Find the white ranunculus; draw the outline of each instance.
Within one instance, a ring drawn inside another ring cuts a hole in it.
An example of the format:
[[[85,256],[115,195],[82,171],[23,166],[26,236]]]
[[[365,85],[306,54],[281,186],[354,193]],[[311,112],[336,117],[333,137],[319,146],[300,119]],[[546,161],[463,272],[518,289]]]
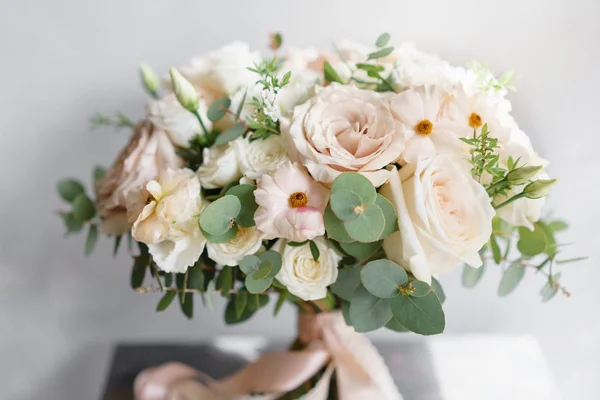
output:
[[[272,174],[284,163],[289,160],[288,154],[283,139],[277,135],[273,135],[264,140],[249,141],[246,137],[235,140],[232,144],[235,149],[238,158],[240,162],[240,168],[243,175],[248,178],[254,180],[259,178],[265,174]]]
[[[282,268],[276,277],[280,282],[286,286],[290,293],[306,301],[322,299],[326,296],[328,286],[332,284],[337,280],[338,272],[338,264],[341,258],[334,249],[330,248],[322,237],[313,239],[320,252],[319,260],[314,261],[309,244],[298,246],[287,246],[284,240],[280,240],[274,245],[274,250],[280,252],[282,256]]]
[[[206,240],[199,229],[195,229],[187,235],[178,238],[168,239],[156,244],[149,244],[148,247],[149,252],[152,256],[154,261],[160,269],[168,273],[185,273],[188,267],[193,266],[200,256],[206,243]]]
[[[239,161],[237,154],[233,146],[229,144],[224,146],[215,147],[203,149],[203,165],[197,169],[196,174],[202,186],[207,189],[223,188],[229,184],[240,179],[241,175]]]
[[[154,125],[166,131],[173,144],[180,147],[188,147],[189,140],[199,134],[204,134],[196,116],[181,106],[174,94],[169,94],[160,99],[148,101],[147,110],[148,117]],[[212,124],[206,116],[207,107],[202,98],[201,98],[198,104],[198,111],[201,116],[206,127],[210,131],[212,128]]]
[[[397,210],[399,230],[384,240],[383,246],[388,258],[412,272],[417,279],[430,283],[432,274],[446,272],[463,262],[475,268],[481,266],[482,262],[478,252],[489,239],[492,231],[491,221],[496,213],[483,186],[466,174],[456,161],[443,156],[436,156],[402,168],[399,173],[394,167],[389,182],[382,187],[380,193],[392,202]]]
[[[404,149],[405,139],[390,110],[389,96],[368,90],[364,90],[348,85],[331,84],[307,102],[295,108],[291,125],[281,131],[296,153],[291,156],[304,165],[315,179],[329,185],[344,171],[358,172],[365,176],[377,187],[383,184],[389,176],[389,172],[383,168],[398,158]]]
[[[238,227],[238,232],[234,239],[225,243],[207,243],[207,251],[210,258],[217,263],[228,266],[236,266],[245,256],[254,254],[261,248],[262,242],[262,237],[255,227],[248,228]]]

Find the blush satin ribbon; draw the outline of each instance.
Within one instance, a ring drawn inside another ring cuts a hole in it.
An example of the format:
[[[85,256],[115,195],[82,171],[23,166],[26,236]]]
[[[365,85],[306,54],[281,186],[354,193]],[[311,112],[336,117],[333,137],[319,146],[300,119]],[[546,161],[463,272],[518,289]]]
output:
[[[251,399],[269,400],[291,391],[307,381],[325,367],[325,372],[310,392],[302,396],[302,400],[327,400],[331,376],[335,370],[339,399],[344,400],[363,400],[367,399],[390,400],[402,400],[384,361],[368,338],[347,326],[340,312],[330,312],[315,314],[303,313],[299,314],[298,326],[299,340],[306,345],[304,350],[267,353],[229,377],[216,381],[204,374],[180,363],[169,363],[143,371],[137,376],[134,387],[136,400],[208,400]],[[254,393],[263,393],[263,395],[251,395]],[[200,383],[198,379],[204,380],[204,384]]]

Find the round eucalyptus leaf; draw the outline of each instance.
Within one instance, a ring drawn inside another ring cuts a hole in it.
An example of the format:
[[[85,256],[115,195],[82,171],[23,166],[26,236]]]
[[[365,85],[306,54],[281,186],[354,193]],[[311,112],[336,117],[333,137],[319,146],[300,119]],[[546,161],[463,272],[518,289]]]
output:
[[[200,228],[204,236],[208,242],[213,243],[226,243],[234,239],[238,232],[238,227],[239,226],[235,225],[224,234],[222,235],[213,235],[207,232],[201,227]]]
[[[384,298],[388,299],[396,297],[400,294],[399,288],[407,283],[407,274],[405,270],[394,262],[384,259],[369,262],[363,267],[360,274],[362,285],[373,295],[379,298]]]
[[[241,208],[241,204],[238,198],[232,195],[226,195],[207,206],[200,216],[199,222],[202,230],[213,236],[221,236],[226,234],[234,225],[234,220],[240,212]]]
[[[245,286],[248,291],[249,292],[254,294],[263,292],[271,286],[273,279],[269,277],[263,279],[255,280],[252,275],[248,275],[245,280]]]
[[[261,263],[260,267],[253,273],[252,274],[252,279],[256,280],[260,280],[266,278],[271,272],[273,268],[272,269],[272,264],[269,262],[263,262],[265,263]]]
[[[361,208],[363,203],[361,198],[357,194],[345,189],[340,189],[332,194],[330,200],[330,205],[332,210],[337,217],[343,221],[352,221],[358,219],[361,214],[354,210]]]
[[[226,114],[231,104],[231,100],[226,97],[221,99],[217,100],[210,105],[207,111],[207,117],[210,121],[215,122],[223,118]]]
[[[385,226],[385,217],[380,207],[375,204],[369,204],[357,220],[345,222],[344,225],[349,236],[355,240],[364,243],[375,242],[380,238]]]
[[[219,134],[216,138],[214,144],[217,146],[221,146],[226,144],[234,140],[243,135],[246,129],[242,124],[238,122]]]
[[[347,301],[351,300],[356,290],[361,284],[361,278],[360,274],[361,268],[357,267],[352,268],[342,268],[338,270],[338,277],[336,281],[330,286],[330,290],[336,295],[342,299]]]
[[[350,308],[349,317],[356,332],[369,332],[380,328],[386,325],[392,317],[392,313],[390,310],[390,300],[376,297],[371,294],[363,287],[359,286],[355,292],[350,303]]]
[[[250,227],[255,226],[254,215],[258,207],[254,195],[254,191],[256,190],[256,186],[247,184],[240,184],[229,189],[226,194],[236,196],[239,200],[241,204],[241,209],[236,218],[236,223],[243,227]]]
[[[341,243],[346,243],[355,241],[348,234],[344,225],[344,222],[339,219],[333,212],[330,206],[328,205],[325,211],[324,218],[324,222],[328,237]]]
[[[375,204],[379,206],[384,214],[385,222],[385,226],[383,231],[379,239],[384,239],[393,233],[398,230],[397,215],[396,210],[392,203],[382,195],[378,194]]]
[[[441,285],[439,281],[434,278],[432,278],[432,286],[431,284],[432,289],[435,293],[442,304],[445,302],[446,296]]]
[[[375,202],[377,195],[376,190],[372,183],[365,177],[359,173],[351,172],[344,172],[337,177],[334,182],[332,188],[332,194],[342,189],[348,190],[354,192],[362,200],[363,204],[371,204]]]
[[[519,239],[517,245],[518,250],[525,256],[532,257],[542,253],[546,250],[548,243],[545,231],[539,224],[534,224],[534,230],[532,231],[525,227],[519,227],[518,231],[519,235]]]
[[[410,282],[409,286],[410,284],[411,291],[409,292],[410,296],[415,297],[423,297],[429,294],[432,290],[432,288],[425,282],[417,280],[414,281]]]
[[[405,295],[398,296],[391,300],[391,309],[394,316],[398,319],[399,323],[411,331],[423,335],[430,335],[442,333],[445,327],[445,316],[440,301],[434,292],[430,292],[427,296],[421,297],[403,296]]]
[[[381,239],[380,241],[368,243],[352,242],[354,243],[340,243],[340,247],[348,254],[353,257],[360,259],[367,259],[380,249],[382,245]]]
[[[78,220],[82,221],[86,221],[94,217],[95,213],[95,206],[91,199],[84,193],[82,191],[73,201],[72,206],[73,210],[72,211],[73,216]]]
[[[243,259],[239,261],[238,266],[239,266],[241,271],[248,275],[249,275],[256,271],[259,267],[261,263],[261,261],[257,256],[253,255],[248,255],[243,258]]]
[[[384,326],[387,328],[394,331],[399,332],[408,332],[409,330],[400,323],[396,317],[392,317],[392,319]]]
[[[66,179],[58,182],[57,187],[58,192],[61,198],[66,201],[70,203],[74,201],[77,196],[85,191],[84,186],[78,181],[71,179]]]
[[[282,265],[282,261],[281,254],[277,252],[271,250],[261,254],[259,257],[262,265],[263,264],[267,263],[271,265],[271,272],[267,275],[272,278],[276,276],[281,269]]]
[[[511,293],[516,288],[523,278],[525,273],[526,268],[521,265],[521,260],[519,259],[515,261],[505,270],[499,285],[498,294],[501,297],[505,296]]]

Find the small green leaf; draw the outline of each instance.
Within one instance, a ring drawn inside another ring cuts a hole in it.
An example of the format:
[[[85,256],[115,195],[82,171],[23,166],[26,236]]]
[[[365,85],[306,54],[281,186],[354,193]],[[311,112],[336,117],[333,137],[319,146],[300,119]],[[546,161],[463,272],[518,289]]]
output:
[[[324,218],[324,222],[328,237],[341,243],[345,243],[354,242],[354,241],[348,234],[344,225],[343,221],[339,220],[328,205],[325,211]]]
[[[462,285],[467,288],[473,288],[480,280],[485,270],[485,263],[478,268],[474,268],[467,265],[464,265],[462,273]]]
[[[249,294],[245,291],[241,291],[236,295],[233,297],[235,312],[237,319],[240,319],[246,310],[246,306],[247,308]]]
[[[386,325],[392,317],[392,313],[390,310],[390,299],[382,299],[372,295],[365,287],[359,286],[356,290],[352,298],[350,305],[350,317],[353,326],[356,332],[369,332],[380,328]]]
[[[578,257],[574,258],[561,260],[556,260],[556,263],[559,264],[564,264],[576,262],[583,261],[588,259],[588,257]]]
[[[350,316],[350,302],[348,301],[342,300],[341,305],[341,309],[344,320],[347,326],[352,326],[352,324]]]
[[[496,264],[500,264],[502,257],[500,249],[495,235],[493,234],[492,234],[489,241],[494,261]]]
[[[404,269],[397,264],[391,261],[384,259],[369,262],[363,267],[360,274],[362,285],[374,296],[381,298],[394,298],[400,294],[399,288],[407,283],[408,277]]]
[[[256,280],[260,280],[266,278],[272,271],[272,267],[271,263],[267,262],[263,263],[262,263],[260,267],[252,274],[252,279]]]
[[[377,252],[381,248],[382,244],[381,240],[376,242],[366,243],[355,242],[351,243],[340,243],[340,247],[349,255],[358,259],[367,259]]]
[[[335,179],[331,190],[333,194],[340,190],[347,190],[354,193],[362,200],[362,204],[369,204],[375,203],[377,196],[376,190],[372,183],[365,177],[359,173],[351,172],[344,172]]]
[[[314,261],[318,261],[318,260],[320,256],[320,251],[317,245],[314,241],[311,240],[309,243],[310,250]]]
[[[288,246],[295,247],[299,247],[303,246],[309,242],[307,239],[306,241],[300,242],[294,242],[292,241],[286,242],[287,247]]]
[[[104,177],[106,173],[106,169],[104,167],[100,166],[95,166],[93,172],[93,176],[94,182],[98,181]]]
[[[530,231],[527,227],[518,227],[519,237],[517,245],[518,250],[525,256],[532,257],[542,253],[545,251],[548,244],[546,234],[543,229],[539,224],[535,224],[534,231]]]
[[[187,287],[199,290],[204,292],[205,284],[204,273],[201,265],[195,265],[195,266],[188,268],[188,274]]]
[[[402,325],[397,318],[393,316],[391,320],[385,325],[385,327],[391,330],[398,332],[408,332],[409,330]]]
[[[74,218],[83,221],[87,221],[94,217],[95,213],[95,206],[91,199],[84,193],[80,193],[73,201],[72,205],[74,210],[72,211]]]
[[[559,220],[555,220],[548,223],[547,222],[548,229],[549,227],[552,232],[558,232],[566,230],[570,227],[569,226],[565,221]]]
[[[246,102],[247,94],[247,90],[246,90],[240,102],[236,111],[235,118],[237,120],[239,120],[245,104]]]
[[[261,293],[267,290],[271,285],[273,280],[274,279],[268,276],[262,279],[254,279],[253,275],[248,275],[245,280],[245,286],[249,293],[256,294]]]
[[[62,215],[62,217],[63,221],[67,229],[66,235],[67,234],[80,232],[83,227],[83,221],[79,219],[76,218],[73,214],[74,213],[66,213]]]
[[[258,207],[254,195],[254,191],[256,190],[256,186],[247,184],[240,184],[229,189],[226,194],[228,195],[232,195],[238,198],[242,206],[240,211],[236,218],[236,223],[243,227],[251,227],[255,226],[254,215]]]
[[[253,255],[248,255],[243,258],[239,263],[239,267],[241,271],[245,273],[247,275],[249,275],[255,272],[259,267],[261,263],[261,261],[257,256]]]
[[[172,286],[173,276],[171,273],[166,273],[164,276],[164,286],[166,287],[170,287]]]
[[[221,270],[215,284],[215,288],[221,290],[221,295],[224,297],[228,297],[230,292],[233,287],[233,267],[224,266]]]
[[[251,318],[255,311],[251,311],[245,308],[241,315],[236,315],[236,305],[238,301],[239,294],[231,297],[226,307],[224,321],[225,319],[226,324],[235,324],[243,322]],[[247,305],[248,296],[246,292],[246,303]]]
[[[214,145],[219,146],[225,145],[228,143],[242,136],[246,130],[246,127],[242,123],[238,122],[233,125],[227,129],[217,135]]]
[[[170,305],[178,293],[174,291],[167,291],[164,295],[160,300],[157,305],[156,311],[159,312],[166,310]]]
[[[385,226],[383,231],[379,239],[384,239],[393,233],[398,230],[397,215],[396,210],[394,206],[389,200],[382,196],[383,195],[378,194],[375,204],[380,207],[384,215],[385,221]]]
[[[377,47],[383,47],[387,45],[390,39],[390,34],[386,32],[386,33],[381,34],[377,39],[375,43]]]
[[[72,179],[66,179],[58,182],[57,186],[57,190],[61,198],[67,202],[71,203],[81,194],[85,191],[84,187],[79,181]]]
[[[547,255],[552,256],[556,255],[557,250],[557,246],[553,231],[548,227],[548,225],[541,221],[539,221],[535,224],[540,226],[545,235],[547,244],[544,251]]]
[[[98,237],[98,233],[97,226],[94,224],[90,224],[87,237],[86,239],[85,248],[85,255],[88,256],[92,253],[97,242]]]
[[[353,221],[345,222],[344,225],[349,236],[357,241],[365,243],[378,241],[385,227],[385,218],[380,207],[375,204],[369,204],[357,220]]]
[[[181,300],[180,305],[183,313],[188,319],[192,319],[193,315],[194,306],[194,302],[193,293],[185,293],[179,292],[179,296]]]
[[[391,309],[394,316],[398,319],[399,323],[411,331],[423,335],[430,335],[442,333],[445,327],[445,316],[439,300],[435,293],[431,292],[423,297],[414,297],[401,295],[391,300]]]
[[[253,312],[254,312],[267,305],[269,301],[269,296],[265,294],[251,294],[248,298],[248,304],[247,309]]]
[[[131,286],[134,290],[142,286],[145,277],[146,271],[148,264],[146,257],[138,256],[134,258],[134,264],[132,269],[131,278]]]
[[[236,196],[230,195],[226,195],[209,205],[208,205],[202,213],[199,220],[200,226],[205,232],[216,237],[224,235],[234,226],[233,221],[239,214],[241,210],[241,205],[240,201]]]
[[[356,290],[361,284],[361,268],[357,267],[352,268],[344,268],[338,270],[338,277],[336,281],[330,286],[330,290],[336,295],[344,300],[349,301],[351,300]]]
[[[410,296],[415,297],[423,297],[429,294],[432,290],[432,288],[425,282],[417,280],[410,282],[410,286],[412,286],[412,290],[409,294]]]
[[[558,293],[559,287],[557,283],[560,278],[560,272],[552,277],[549,277],[547,283],[542,289],[540,293],[542,297],[542,301],[544,302],[548,301],[554,297]]]
[[[442,304],[445,302],[446,297],[442,287],[440,283],[437,279],[433,278],[432,279],[432,283],[431,287],[432,289],[435,293]]]
[[[332,210],[337,217],[343,221],[353,221],[359,218],[361,214],[355,210],[361,209],[363,203],[361,198],[353,192],[345,189],[339,189],[334,193],[332,193],[330,200],[330,205]]]
[[[394,48],[392,47],[385,47],[381,49],[376,51],[369,54],[367,60],[370,60],[382,58],[387,56],[393,52]]]
[[[521,264],[521,260],[519,259],[511,263],[511,265],[505,270],[499,286],[498,293],[499,296],[505,296],[511,293],[515,289],[522,279],[525,273],[525,268]]]
[[[220,243],[225,243],[229,242],[234,239],[237,235],[238,231],[238,227],[239,226],[235,225],[224,234],[219,236],[213,235],[205,231],[201,228],[202,233],[208,242],[217,244]]]
[[[324,70],[324,77],[326,82],[334,82],[343,83],[340,77],[337,72],[336,72],[328,61],[325,61],[323,66]]]
[[[117,235],[119,236],[115,236],[113,251],[113,256],[116,256],[118,252],[122,238],[122,235]]]
[[[285,302],[288,297],[289,292],[286,290],[279,292],[279,296],[276,304],[274,310],[274,316],[277,316],[281,308]]]
[[[231,100],[226,97],[221,99],[217,100],[210,105],[207,111],[207,117],[210,121],[214,122],[218,121],[223,118],[226,114],[231,104]]]
[[[274,278],[278,274],[281,269],[282,265],[282,259],[281,254],[275,251],[270,250],[261,254],[259,257],[262,263],[270,263],[272,269],[268,276]]]

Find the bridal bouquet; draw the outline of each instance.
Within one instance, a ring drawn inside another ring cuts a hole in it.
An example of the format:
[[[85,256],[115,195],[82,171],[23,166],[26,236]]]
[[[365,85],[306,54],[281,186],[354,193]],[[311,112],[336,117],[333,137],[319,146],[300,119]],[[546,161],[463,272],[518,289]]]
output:
[[[427,335],[442,333],[446,324],[442,305],[445,295],[435,277],[463,265],[463,283],[469,287],[478,282],[486,266],[496,265],[504,271],[498,292],[502,297],[512,292],[528,270],[543,278],[542,298],[547,301],[558,292],[569,293],[559,282],[558,264],[575,260],[561,259],[561,247],[554,235],[568,226],[557,219],[540,219],[545,198],[554,182],[546,173],[547,162],[534,151],[530,140],[510,114],[511,73],[496,77],[481,63],[459,68],[406,44],[396,47],[389,44],[389,34],[383,34],[369,47],[344,42],[330,51],[283,47],[281,34],[271,35],[273,56],[265,59],[244,44],[235,42],[172,70],[161,80],[144,64],[139,70],[148,95],[145,119],[135,124],[119,113],[117,120],[98,114],[91,120],[96,126],[111,125],[132,129],[133,135],[109,170],[95,169],[92,198],[81,183],[71,179],[58,182],[59,195],[72,206],[61,214],[69,233],[87,229],[86,254],[92,251],[100,233],[113,237],[115,253],[126,236],[133,259],[131,285],[141,293],[161,292],[156,311],[166,310],[177,297],[183,313],[191,319],[196,293],[212,308],[211,297],[215,292],[226,298],[225,321],[231,324],[245,321],[269,302],[271,293],[278,296],[275,314],[287,300],[309,315],[340,309],[345,323],[358,333],[384,328]]]

